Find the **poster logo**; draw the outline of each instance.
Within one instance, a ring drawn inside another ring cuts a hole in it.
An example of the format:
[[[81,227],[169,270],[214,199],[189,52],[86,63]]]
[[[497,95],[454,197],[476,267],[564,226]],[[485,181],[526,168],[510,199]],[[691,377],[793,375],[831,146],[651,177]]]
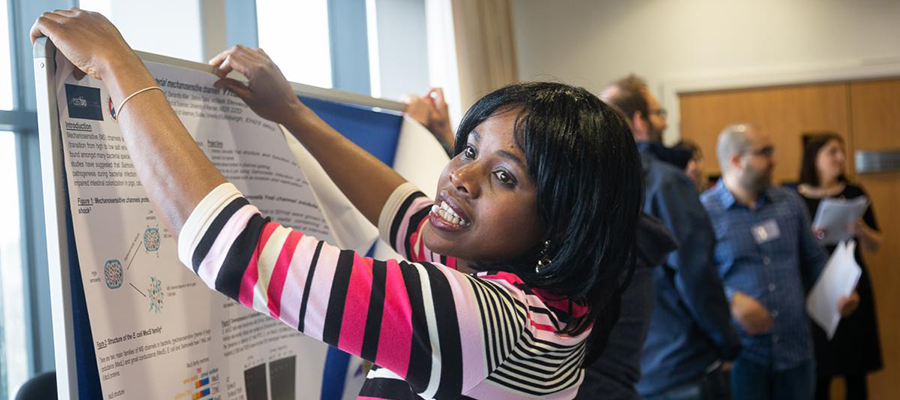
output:
[[[66,84],[65,87],[69,118],[87,119],[101,121],[103,120],[100,88],[89,87],[76,85]]]
[[[109,112],[111,116],[114,120],[117,119],[116,111],[112,100],[111,97],[108,96],[107,100],[107,104]]]

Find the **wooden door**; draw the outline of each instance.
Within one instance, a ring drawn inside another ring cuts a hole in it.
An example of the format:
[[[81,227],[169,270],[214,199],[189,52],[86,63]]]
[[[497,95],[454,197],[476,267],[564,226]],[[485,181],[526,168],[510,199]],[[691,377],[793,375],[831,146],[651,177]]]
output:
[[[775,162],[774,182],[797,181],[802,154],[801,133],[816,131],[833,131],[847,139],[849,130],[847,84],[839,84],[811,85],[695,93],[680,95],[681,125],[682,138],[692,140],[700,146],[705,156],[704,171],[707,175],[720,175],[715,149],[718,135],[725,126],[735,123],[750,122],[757,124],[772,137],[775,147]]]
[[[895,202],[900,198],[900,171],[890,172],[858,174],[856,179],[870,195],[877,219],[885,242],[876,254],[863,253],[873,282],[883,357],[885,365],[883,370],[869,376],[869,391],[871,399],[885,399],[900,398],[900,261],[900,210]],[[849,83],[850,89],[853,147],[857,150],[900,150],[900,79]]]

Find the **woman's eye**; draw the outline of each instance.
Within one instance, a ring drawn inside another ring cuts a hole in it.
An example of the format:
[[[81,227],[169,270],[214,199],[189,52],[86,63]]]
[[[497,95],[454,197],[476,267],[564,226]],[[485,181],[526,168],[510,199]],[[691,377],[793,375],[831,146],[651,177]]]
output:
[[[515,179],[511,174],[506,171],[501,170],[494,172],[495,177],[503,184],[511,186],[515,185]]]
[[[473,147],[471,146],[467,146],[464,150],[463,152],[465,157],[470,159],[474,159],[476,155],[476,153]]]

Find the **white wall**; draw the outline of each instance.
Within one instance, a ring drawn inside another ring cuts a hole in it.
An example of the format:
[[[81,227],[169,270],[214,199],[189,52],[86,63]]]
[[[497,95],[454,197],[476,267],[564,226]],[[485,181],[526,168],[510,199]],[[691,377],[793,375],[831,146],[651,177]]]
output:
[[[557,80],[584,87],[597,93],[609,83],[631,72],[644,76],[670,113],[667,143],[678,139],[677,99],[674,92],[688,88],[721,88],[891,74],[900,70],[900,0],[845,1],[841,0],[725,0],[721,1],[701,0],[633,1],[605,0],[513,0],[513,10],[520,78],[524,80]]]

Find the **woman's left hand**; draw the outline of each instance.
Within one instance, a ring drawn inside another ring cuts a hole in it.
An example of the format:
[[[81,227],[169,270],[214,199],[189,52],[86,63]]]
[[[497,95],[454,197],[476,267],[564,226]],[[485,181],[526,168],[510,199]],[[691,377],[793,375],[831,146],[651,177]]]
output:
[[[252,110],[265,119],[288,126],[289,122],[301,116],[300,111],[306,107],[300,102],[286,78],[277,66],[261,48],[250,48],[240,45],[236,45],[213,58],[209,63],[215,67],[214,73],[220,78],[215,84],[217,88],[223,88],[230,91],[242,99]],[[245,76],[248,80],[247,84],[226,76],[233,70]]]
[[[407,103],[406,114],[427,128],[450,154],[454,146],[455,138],[449,115],[449,109],[445,99],[442,88],[431,88],[422,98],[414,95],[408,95],[402,101]]]
[[[104,79],[115,68],[121,65],[142,66],[141,62],[113,24],[100,13],[92,12],[74,8],[70,10],[59,10],[43,13],[32,26],[30,34],[32,43],[41,36],[46,36],[52,41],[59,51],[81,71],[97,79]]]
[[[843,317],[847,317],[851,315],[856,311],[858,307],[860,302],[860,298],[857,292],[853,291],[849,296],[845,296],[839,299],[837,306],[841,316]]]
[[[862,219],[860,218],[850,224],[850,232],[851,232],[856,236],[860,236],[864,234],[864,223]]]

